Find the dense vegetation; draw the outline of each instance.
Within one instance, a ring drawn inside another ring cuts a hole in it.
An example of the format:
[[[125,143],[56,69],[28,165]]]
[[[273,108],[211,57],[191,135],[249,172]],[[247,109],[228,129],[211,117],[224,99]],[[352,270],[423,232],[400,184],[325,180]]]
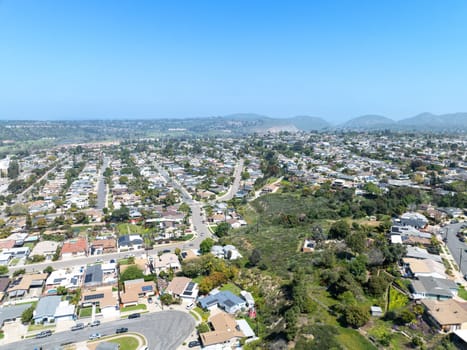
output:
[[[424,203],[428,198],[427,194],[417,190],[394,188],[384,195],[369,194],[365,197],[355,196],[353,190],[345,189],[337,190],[325,185],[318,189],[296,186],[290,182],[285,182],[284,193],[265,195],[250,203],[244,210],[250,224],[247,228],[231,231],[228,236],[221,238],[221,243],[232,243],[243,249],[245,267],[240,270],[236,283],[242,288],[252,290],[258,302],[258,312],[257,325],[262,341],[247,346],[251,348],[285,348],[285,344],[293,344],[298,349],[373,349],[377,347],[388,346],[395,349],[413,348],[412,339],[424,339],[422,346],[439,349],[448,349],[449,345],[443,339],[428,332],[419,311],[399,290],[408,291],[396,265],[406,251],[403,246],[389,244],[386,234],[390,226],[390,217],[404,212],[412,205]],[[386,313],[386,319],[370,318],[369,308],[378,304]],[[301,248],[305,238],[316,240],[315,253],[302,253]],[[358,328],[367,336],[363,336],[353,328]],[[374,215],[375,219],[369,220],[369,215]],[[397,327],[401,330],[396,331],[391,327]],[[402,329],[409,338],[402,334]],[[373,344],[366,339],[373,339]]]

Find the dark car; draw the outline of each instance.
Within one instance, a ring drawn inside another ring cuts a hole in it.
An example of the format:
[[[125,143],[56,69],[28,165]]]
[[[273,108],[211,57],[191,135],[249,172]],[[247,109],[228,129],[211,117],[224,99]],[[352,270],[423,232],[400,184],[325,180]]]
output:
[[[128,317],[128,319],[131,319],[138,318],[142,315],[139,313],[132,313],[134,314],[130,314]]]
[[[52,331],[50,330],[46,330],[44,331],[39,332],[41,333],[36,334],[35,338],[44,338],[48,336],[51,336],[52,335]]]
[[[188,343],[188,347],[191,348],[195,347],[200,346],[200,342],[198,341],[191,341]]]
[[[128,328],[124,327],[116,329],[116,333],[118,334],[120,333],[124,333],[128,332]]]
[[[70,330],[74,331],[81,330],[85,328],[85,327],[84,323],[79,323],[74,326],[70,328],[72,329]]]

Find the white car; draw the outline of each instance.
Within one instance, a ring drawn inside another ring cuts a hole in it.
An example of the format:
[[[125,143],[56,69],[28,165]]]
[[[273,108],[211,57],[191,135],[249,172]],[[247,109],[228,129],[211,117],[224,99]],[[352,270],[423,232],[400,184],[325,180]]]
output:
[[[89,336],[89,340],[94,340],[99,339],[101,338],[101,334],[99,333],[94,333]]]
[[[185,307],[187,308],[185,309],[189,310],[193,309],[195,306],[195,304],[193,303],[191,303]]]

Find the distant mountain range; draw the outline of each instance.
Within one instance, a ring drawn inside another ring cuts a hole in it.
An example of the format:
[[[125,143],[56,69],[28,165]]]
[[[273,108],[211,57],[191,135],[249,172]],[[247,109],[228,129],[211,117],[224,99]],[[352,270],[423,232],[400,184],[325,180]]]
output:
[[[371,130],[417,131],[432,131],[467,132],[467,113],[459,113],[436,115],[429,113],[424,113],[408,118],[396,121],[386,117],[378,115],[365,115],[351,119],[342,124],[334,125],[319,117],[303,116],[298,116],[290,118],[272,118],[262,115],[247,113],[240,113],[222,117],[225,121],[236,122],[238,127],[246,127],[250,131],[255,132],[300,131],[346,130],[354,130],[358,131]]]

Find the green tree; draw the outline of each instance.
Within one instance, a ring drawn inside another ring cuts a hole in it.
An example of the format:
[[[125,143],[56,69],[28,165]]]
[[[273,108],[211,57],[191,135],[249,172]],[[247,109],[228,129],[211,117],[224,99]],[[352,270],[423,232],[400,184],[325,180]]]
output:
[[[7,266],[3,265],[0,265],[0,275],[8,275],[9,271]]]
[[[364,325],[369,321],[370,316],[369,311],[366,307],[354,305],[350,305],[345,307],[343,316],[345,323],[349,326],[356,328],[362,327]]]
[[[255,248],[252,252],[249,257],[249,264],[252,266],[257,266],[261,260],[261,254],[259,250]]]
[[[9,179],[16,179],[19,175],[20,171],[18,162],[15,160],[14,160],[10,162],[7,172],[7,175]]]
[[[48,266],[42,271],[45,273],[49,274],[54,271],[54,268],[52,266]]]
[[[389,284],[389,281],[384,277],[382,275],[372,275],[369,279],[367,285],[367,289],[369,294],[376,297],[380,297],[383,296],[386,291]]]
[[[125,270],[120,276],[120,280],[123,282],[128,280],[132,280],[142,278],[144,278],[144,274],[142,270],[137,267],[139,266],[133,265],[129,265]]]
[[[25,324],[30,322],[32,320],[34,311],[36,306],[32,305],[30,307],[23,311],[22,315],[21,316],[21,322]]]
[[[214,231],[214,232],[219,238],[227,235],[230,229],[230,224],[226,222],[222,222],[217,225]]]
[[[200,244],[200,251],[202,254],[206,254],[209,253],[214,244],[215,243],[213,239],[209,238],[205,238]]]
[[[341,220],[334,222],[331,226],[329,231],[329,235],[331,238],[338,239],[344,239],[351,233],[351,229],[349,223],[345,220]]]

